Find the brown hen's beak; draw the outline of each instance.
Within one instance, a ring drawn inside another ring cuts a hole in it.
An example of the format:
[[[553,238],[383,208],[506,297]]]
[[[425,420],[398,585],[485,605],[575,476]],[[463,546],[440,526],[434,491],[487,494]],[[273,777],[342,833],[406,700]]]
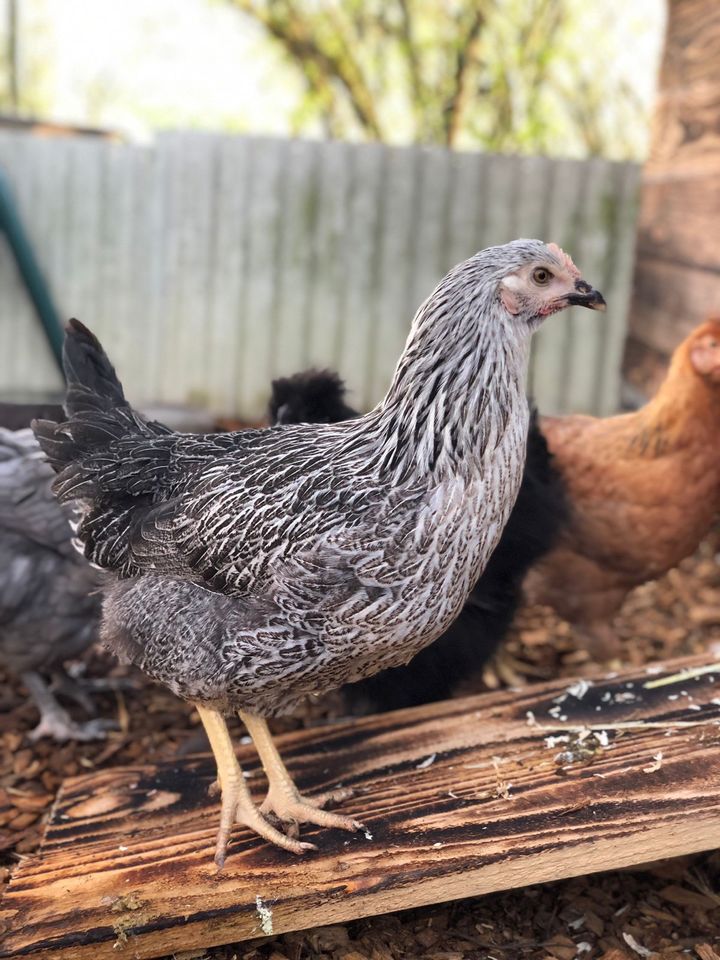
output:
[[[575,288],[576,292],[568,295],[566,299],[568,305],[577,306],[582,306],[591,309],[604,312],[606,309],[606,302],[601,293],[593,288],[585,280],[578,280],[575,284]]]

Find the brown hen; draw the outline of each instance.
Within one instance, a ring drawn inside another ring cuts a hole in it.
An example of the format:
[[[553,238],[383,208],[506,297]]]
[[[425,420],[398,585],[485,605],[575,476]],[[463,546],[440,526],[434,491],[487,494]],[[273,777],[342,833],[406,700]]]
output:
[[[576,626],[577,632],[595,658],[606,659],[618,652],[618,644],[609,622],[632,588],[663,575],[696,549],[716,518],[720,504],[720,318],[713,318],[696,328],[675,351],[666,377],[655,397],[639,411],[603,419],[586,416],[542,418],[541,427],[565,481],[571,505],[571,520],[558,545],[531,572],[526,586],[530,600],[551,606],[560,616]]]

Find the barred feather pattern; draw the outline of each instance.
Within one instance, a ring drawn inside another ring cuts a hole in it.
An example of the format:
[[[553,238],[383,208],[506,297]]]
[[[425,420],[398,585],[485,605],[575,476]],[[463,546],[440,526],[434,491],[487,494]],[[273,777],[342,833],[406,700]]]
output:
[[[522,474],[528,418],[525,383],[530,337],[540,318],[508,315],[499,300],[499,283],[506,274],[533,261],[554,264],[558,256],[540,241],[517,241],[484,251],[452,270],[418,311],[386,399],[365,417],[336,424],[300,424],[202,437],[174,433],[144,420],[128,406],[103,353],[95,394],[86,388],[69,422],[54,429],[38,423],[37,435],[58,475],[55,489],[62,500],[80,499],[85,513],[78,534],[89,560],[116,573],[104,605],[103,637],[110,647],[181,696],[226,711],[241,709],[265,716],[290,711],[298,701],[405,662],[440,635],[455,618],[493,551],[515,500]],[[83,342],[77,330],[68,337],[69,360]]]

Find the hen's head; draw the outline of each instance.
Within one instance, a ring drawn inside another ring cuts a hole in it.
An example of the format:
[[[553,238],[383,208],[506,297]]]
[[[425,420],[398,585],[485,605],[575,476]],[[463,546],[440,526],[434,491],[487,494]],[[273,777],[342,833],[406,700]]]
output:
[[[709,383],[720,387],[720,316],[710,319],[695,329],[688,339],[688,353],[691,364],[696,373]]]
[[[317,371],[312,369],[287,377],[273,380],[268,413],[271,424],[338,422],[356,416],[356,412],[345,405],[344,400],[346,390],[343,381],[336,373],[326,370]]]
[[[499,299],[507,313],[535,327],[545,318],[569,306],[575,305],[603,311],[606,307],[605,301],[600,293],[584,280],[571,258],[554,243],[547,244],[531,240],[519,240],[505,246],[510,249],[509,268],[500,278],[498,288]]]

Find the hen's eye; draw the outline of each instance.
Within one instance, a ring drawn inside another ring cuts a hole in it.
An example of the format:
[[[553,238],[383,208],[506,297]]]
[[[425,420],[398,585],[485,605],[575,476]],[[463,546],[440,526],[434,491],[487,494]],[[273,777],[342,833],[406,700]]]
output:
[[[552,273],[548,270],[544,268],[536,268],[533,272],[532,277],[533,281],[539,285],[547,285],[553,277]]]

